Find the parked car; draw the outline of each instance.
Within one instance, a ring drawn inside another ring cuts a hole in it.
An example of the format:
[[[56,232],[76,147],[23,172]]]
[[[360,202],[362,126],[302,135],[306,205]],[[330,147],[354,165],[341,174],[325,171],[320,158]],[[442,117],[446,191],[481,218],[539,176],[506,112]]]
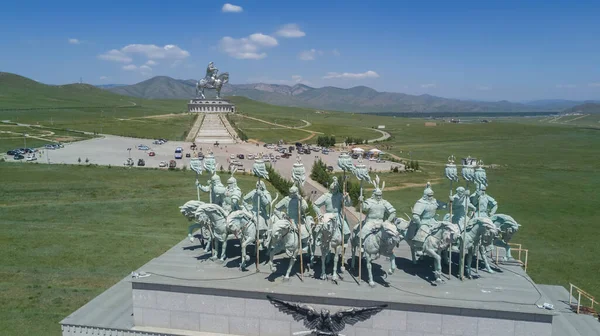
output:
[[[204,159],[204,155],[202,153],[198,153],[197,157],[199,158],[197,159],[203,160]]]
[[[248,154],[247,159],[252,160],[254,159],[254,155],[252,154]]]
[[[170,160],[169,163],[169,169],[175,169],[176,167],[176,161],[174,160]]]
[[[46,149],[57,149],[53,146],[55,145],[49,144],[47,144],[43,147]]]
[[[287,158],[291,157],[291,154],[289,153],[284,153],[282,156],[282,158]]]
[[[177,147],[175,150],[175,159],[182,159],[183,155],[182,152],[183,154],[183,149],[181,147]]]
[[[190,153],[186,153],[185,156],[186,158],[190,158],[191,156],[191,154]]]
[[[155,156],[155,152],[153,151],[151,151],[147,153],[149,154],[147,155],[151,156]]]
[[[238,158],[240,159],[244,159],[245,158],[244,154],[238,154]]]
[[[128,158],[124,164],[125,166],[129,166],[130,167],[134,165],[134,162],[132,158]]]
[[[145,161],[143,159],[139,159],[137,165],[140,166],[145,166]]]
[[[143,145],[139,145],[137,148],[139,149],[137,150],[148,150],[151,149],[147,146]]]
[[[167,167],[167,163],[166,161],[162,161],[159,163],[159,167]]]
[[[25,158],[22,154],[17,154],[15,155],[14,155],[13,159],[16,160],[21,160]]]
[[[10,156],[15,155],[19,153],[15,150],[9,150],[8,152],[7,150],[7,155],[12,155]]]
[[[230,154],[230,159],[232,160],[236,158],[235,154]]]
[[[37,157],[34,155],[30,155],[26,157],[26,161],[33,161],[37,160]]]
[[[183,155],[182,153],[175,153],[175,154],[174,158],[177,159],[182,159]]]
[[[377,159],[377,161],[375,162],[380,163],[384,163],[387,161],[382,159]]]
[[[333,172],[334,169],[333,166],[328,166],[327,169],[329,172]]]

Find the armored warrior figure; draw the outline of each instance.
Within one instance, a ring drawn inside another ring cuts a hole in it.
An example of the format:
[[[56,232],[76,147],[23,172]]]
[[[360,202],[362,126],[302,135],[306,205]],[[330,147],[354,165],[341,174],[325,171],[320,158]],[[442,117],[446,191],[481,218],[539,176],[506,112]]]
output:
[[[272,200],[272,198],[263,181],[259,181],[257,184],[257,188],[251,191],[244,196],[243,200],[247,208],[251,209],[252,212],[256,214],[260,208],[260,216],[265,220],[264,222],[265,224],[270,216],[268,207]],[[267,227],[259,227],[259,230],[267,230]]]
[[[224,193],[223,203],[223,207],[229,214],[233,211],[240,210],[241,208],[242,191],[237,185],[236,179],[232,175],[227,182],[227,186]]]
[[[450,200],[452,203],[452,215],[451,222],[455,224],[459,224],[459,226],[464,227],[463,223],[464,223],[467,216],[467,208],[474,211],[475,207],[471,203],[469,197],[469,192],[463,187],[458,187],[456,190],[456,194],[450,196]]]
[[[343,197],[337,177],[333,177],[333,182],[329,185],[328,192],[319,197],[313,204],[313,209],[320,219],[324,213],[329,213],[337,215],[337,223],[343,223],[343,231],[344,235],[349,234],[350,232],[349,226],[342,211],[342,202],[344,202],[344,206],[353,206],[347,192]],[[321,207],[325,207],[325,212],[321,213]]]
[[[480,185],[478,190],[475,195],[471,196],[471,201],[476,208],[475,213],[475,217],[489,217],[493,216],[496,212],[498,208],[498,204],[495,199],[490,196],[486,192],[487,187],[484,185]]]
[[[384,221],[388,221],[393,222],[396,217],[396,210],[390,203],[382,198],[382,190],[377,185],[370,199],[364,200],[363,196],[359,196],[359,201],[362,202],[363,210],[367,212],[366,217],[363,222],[362,229],[360,236],[363,240],[370,233],[380,228]]]
[[[417,201],[414,206],[412,212],[412,222],[416,225],[410,225],[406,235],[407,239],[413,239],[419,231],[423,231],[428,234],[431,230],[431,229],[438,226],[438,223],[435,218],[438,204],[435,198],[429,182],[428,182],[424,191],[422,198]]]
[[[207,67],[206,71],[206,75],[205,77],[207,81],[208,84],[213,85],[215,84],[215,80],[217,79],[218,69],[215,67],[213,62],[210,62]]]
[[[301,225],[306,223],[305,218],[307,208],[308,210],[308,205],[306,201],[300,197],[298,188],[294,184],[289,190],[289,196],[285,197],[275,205],[274,210],[275,214],[280,218],[285,218],[285,217],[282,211],[285,207],[286,211],[287,217],[295,226],[297,229]],[[303,240],[308,237],[309,230],[301,230]],[[300,212],[298,208],[299,202],[299,198],[301,203],[301,209]],[[302,223],[298,223],[299,217]]]
[[[222,183],[219,176],[215,173],[208,182],[207,180],[208,185],[204,186],[198,183],[197,186],[201,191],[206,192],[211,192],[211,198],[210,203],[220,205],[218,206],[223,206],[223,200],[226,189]]]

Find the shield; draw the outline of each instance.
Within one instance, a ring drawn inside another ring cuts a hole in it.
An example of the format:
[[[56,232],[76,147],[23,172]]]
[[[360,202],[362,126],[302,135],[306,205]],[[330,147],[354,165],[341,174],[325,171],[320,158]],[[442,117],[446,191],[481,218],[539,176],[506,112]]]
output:
[[[196,174],[201,175],[202,173],[202,165],[201,160],[200,160],[197,158],[192,158],[190,161],[190,169],[196,172]]]
[[[208,154],[210,155],[205,156],[204,161],[204,167],[211,175],[215,173],[216,171],[216,162],[215,158],[213,154]]]
[[[371,183],[371,179],[369,175],[369,172],[365,164],[360,163],[355,166],[354,170],[354,174],[357,179],[361,181],[366,181],[367,183]]]

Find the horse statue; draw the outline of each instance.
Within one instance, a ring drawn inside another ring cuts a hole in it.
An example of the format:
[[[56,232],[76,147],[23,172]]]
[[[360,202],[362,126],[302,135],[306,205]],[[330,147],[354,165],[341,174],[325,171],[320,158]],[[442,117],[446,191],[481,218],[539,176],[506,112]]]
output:
[[[503,258],[504,261],[513,260],[510,249],[509,243],[513,235],[518,231],[520,224],[517,223],[511,216],[503,214],[495,214],[489,218],[494,224],[498,230],[498,235],[494,237],[488,242],[483,242],[480,246],[480,253],[484,262],[485,268],[488,273],[494,273],[488,262],[487,255],[487,246],[497,246],[505,248],[505,255]]]
[[[227,231],[240,240],[241,250],[241,262],[239,266],[241,270],[244,270],[250,258],[250,256],[246,254],[246,249],[249,244],[255,243],[256,239],[256,217],[250,211],[244,210],[237,210],[230,213],[227,217]],[[265,222],[263,218],[259,216],[259,221]]]
[[[201,97],[202,99],[206,99],[204,92],[205,89],[216,89],[216,99],[221,99],[220,94],[222,88],[224,84],[228,83],[229,79],[229,72],[224,72],[216,77],[213,81],[211,78],[204,78],[196,83],[196,97]]]
[[[334,257],[333,263],[332,280],[336,281],[339,277],[338,272],[343,273],[343,255],[342,258],[342,270],[338,271],[338,265],[343,246],[343,242],[349,241],[350,237],[349,233],[342,238],[342,229],[341,224],[338,220],[339,216],[335,213],[325,213],[318,221],[314,228],[314,237],[312,250],[314,251],[316,246],[320,246],[321,252],[321,279],[325,280],[327,277],[325,265],[327,260],[330,259],[331,251],[333,251]]]
[[[199,218],[206,218],[209,224],[210,230],[211,228],[213,238],[216,243],[221,243],[221,256],[220,261],[225,263],[226,257],[226,252],[227,242],[230,233],[227,228],[227,213],[221,206],[210,203],[204,203],[199,205],[194,214]],[[216,247],[212,252],[211,260],[216,260],[218,257],[218,250]]]
[[[465,259],[466,270],[465,274],[469,279],[473,278],[471,270],[471,267],[473,256],[476,252],[477,246],[484,245],[490,246],[497,234],[498,234],[498,229],[491,219],[486,217],[477,217],[470,220],[466,225],[465,240],[464,245],[466,254]],[[459,240],[460,236],[455,239]]]
[[[459,226],[448,221],[439,221],[436,226],[430,227],[427,225],[421,225],[417,230],[415,221],[408,221],[397,217],[395,224],[402,235],[406,237],[406,234],[411,228],[416,231],[413,237],[405,239],[410,247],[413,264],[416,264],[418,259],[424,255],[428,255],[434,259],[434,274],[436,283],[443,282],[441,275],[441,270],[442,252],[451,246],[460,234],[460,230]]]
[[[380,255],[390,258],[390,268],[387,273],[392,274],[396,270],[395,257],[393,250],[399,243],[403,237],[395,225],[388,221],[384,221],[380,226],[375,228],[368,234],[364,238],[362,247],[359,246],[359,238],[357,229],[353,234],[351,242],[352,250],[352,268],[355,268],[355,253],[357,248],[363,248],[365,258],[368,272],[369,284],[372,288],[375,286],[372,273],[372,261],[378,259]]]
[[[195,221],[188,228],[188,237],[190,242],[194,243],[194,238],[193,234],[194,230],[199,229],[201,236],[200,241],[204,246],[204,251],[209,252],[211,247],[212,237],[211,229],[209,223],[207,216],[196,216],[195,213],[199,206],[205,203],[200,201],[192,200],[187,202],[182,206],[180,208],[181,213],[190,221]]]
[[[274,255],[284,251],[289,258],[288,268],[284,277],[284,281],[288,281],[291,270],[295,262],[298,251],[298,232],[293,223],[286,219],[278,219],[273,222],[271,230],[270,241],[269,260],[268,264],[272,273],[276,272],[276,268],[273,264],[273,259]]]

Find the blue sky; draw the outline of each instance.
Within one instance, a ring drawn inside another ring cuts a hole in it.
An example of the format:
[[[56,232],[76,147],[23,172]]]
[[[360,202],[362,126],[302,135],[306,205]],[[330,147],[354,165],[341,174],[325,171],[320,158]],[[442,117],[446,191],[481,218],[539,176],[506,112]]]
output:
[[[304,83],[308,85],[348,87],[365,85],[378,90],[468,99],[520,101],[534,99],[600,99],[600,1],[311,1],[233,1],[229,3],[216,1],[5,1],[0,8],[0,71],[17,73],[45,83],[57,84],[83,81],[94,84],[122,83],[132,84],[157,75],[196,80],[204,75],[206,65],[212,60],[221,71],[230,71],[232,83],[268,82],[285,84]]]

